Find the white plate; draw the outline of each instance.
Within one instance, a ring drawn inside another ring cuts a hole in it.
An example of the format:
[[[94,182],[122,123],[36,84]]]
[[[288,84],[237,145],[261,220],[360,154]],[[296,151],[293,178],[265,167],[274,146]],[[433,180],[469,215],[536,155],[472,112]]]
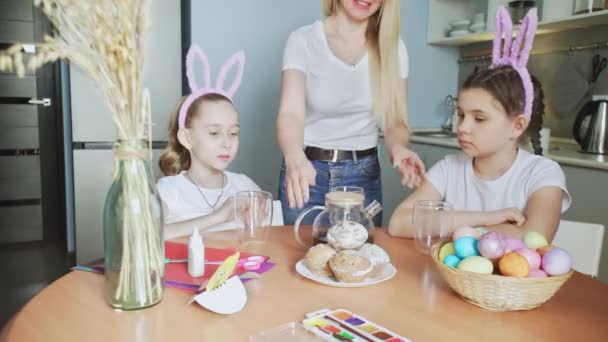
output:
[[[455,20],[450,22],[449,25],[452,27],[466,27],[470,25],[472,21],[464,19],[466,20]]]
[[[453,37],[467,35],[471,33],[469,30],[457,30],[453,31],[450,31],[449,34],[450,37]]]
[[[326,285],[338,287],[363,287],[372,285],[391,279],[396,273],[396,269],[393,265],[389,263],[385,264],[383,269],[380,275],[376,277],[369,278],[362,282],[352,283],[342,282],[338,281],[333,277],[319,276],[312,273],[307,267],[302,259],[296,263],[295,267],[297,272],[304,277],[319,283]]]

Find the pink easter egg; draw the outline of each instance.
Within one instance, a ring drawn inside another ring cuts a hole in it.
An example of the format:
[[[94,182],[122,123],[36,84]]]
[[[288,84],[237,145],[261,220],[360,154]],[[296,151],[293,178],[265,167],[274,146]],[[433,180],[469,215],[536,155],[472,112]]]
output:
[[[525,247],[517,250],[515,251],[520,254],[526,258],[530,266],[530,269],[536,269],[540,268],[541,262],[541,258],[538,252],[529,248]]]
[[[478,242],[478,249],[481,255],[489,259],[496,259],[500,257],[505,254],[505,250],[507,246],[506,242],[503,235],[498,232],[488,232],[481,236]]]
[[[505,238],[507,246],[505,253],[507,253],[515,251],[522,248],[526,247],[522,240],[510,237]]]
[[[471,227],[462,227],[455,230],[451,238],[455,241],[460,238],[469,236],[474,238],[478,240],[480,236],[480,232],[478,230]]]
[[[570,254],[565,250],[561,248],[557,247],[548,251],[543,257],[541,262],[543,270],[550,276],[557,276],[562,275],[567,273],[571,270],[572,266],[572,258]]]
[[[531,278],[537,278],[548,277],[547,273],[542,270],[538,269],[531,269],[528,274],[528,277]]]

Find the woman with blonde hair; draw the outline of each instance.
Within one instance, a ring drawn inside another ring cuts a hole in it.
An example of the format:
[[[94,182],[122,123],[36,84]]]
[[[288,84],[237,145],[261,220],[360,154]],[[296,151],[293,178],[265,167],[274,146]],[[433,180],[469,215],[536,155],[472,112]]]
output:
[[[280,106],[277,120],[278,138],[284,157],[280,178],[279,197],[282,201],[285,224],[291,224],[304,207],[324,204],[324,194],[336,186],[357,186],[364,189],[367,203],[382,199],[378,150],[379,130],[383,130],[385,144],[393,165],[400,172],[402,184],[412,188],[420,184],[425,172],[423,164],[417,155],[406,147],[409,139],[407,101],[408,56],[406,47],[400,37],[400,0],[322,0],[324,19],[291,32],[284,51]],[[377,226],[382,223],[379,215],[374,219]],[[311,217],[303,222],[311,223]]]

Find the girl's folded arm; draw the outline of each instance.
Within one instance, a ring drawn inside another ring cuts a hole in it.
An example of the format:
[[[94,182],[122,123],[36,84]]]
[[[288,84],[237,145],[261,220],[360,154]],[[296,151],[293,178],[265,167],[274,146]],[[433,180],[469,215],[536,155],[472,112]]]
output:
[[[168,240],[191,235],[195,226],[202,233],[204,230],[219,224],[229,221],[234,215],[233,211],[234,204],[231,196],[231,199],[227,200],[222,206],[218,208],[210,214],[186,220],[168,224],[164,223],[164,239]],[[163,211],[168,213],[165,203],[161,201],[163,206]]]
[[[548,242],[551,243],[557,231],[561,217],[562,202],[564,194],[563,190],[558,187],[551,186],[541,188],[536,191],[528,198],[527,207],[524,214],[526,219],[525,223],[519,226],[514,224],[506,223],[499,224],[487,227],[488,230],[494,231],[498,231],[508,236],[520,238],[529,230],[534,230],[546,237]]]

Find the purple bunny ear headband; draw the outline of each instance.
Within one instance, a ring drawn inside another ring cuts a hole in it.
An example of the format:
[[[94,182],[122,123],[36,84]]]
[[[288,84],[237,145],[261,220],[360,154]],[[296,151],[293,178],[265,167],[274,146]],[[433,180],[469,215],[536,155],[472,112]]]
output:
[[[519,32],[514,42],[512,42],[512,21],[506,9],[501,6],[498,10],[496,17],[496,26],[493,47],[493,56],[491,68],[508,65],[518,72],[523,82],[525,94],[524,116],[530,120],[534,95],[533,84],[527,68],[527,63],[529,58],[533,43],[538,21],[537,12],[536,8],[531,9],[527,14],[521,23]],[[504,45],[502,44],[503,32],[504,34]]]
[[[215,86],[211,87],[211,81],[210,68],[207,57],[201,48],[194,43],[189,49],[186,60],[187,74],[188,82],[192,93],[185,100],[180,109],[178,117],[178,124],[179,128],[185,128],[186,115],[189,108],[195,100],[204,95],[212,93],[223,95],[231,101],[241,82],[245,61],[245,55],[242,50],[237,52],[226,61],[221,68]],[[194,71],[194,62],[197,57],[203,68],[204,78],[204,84],[200,87],[197,85]],[[233,65],[237,66],[236,76],[229,88],[223,86],[229,71]]]

